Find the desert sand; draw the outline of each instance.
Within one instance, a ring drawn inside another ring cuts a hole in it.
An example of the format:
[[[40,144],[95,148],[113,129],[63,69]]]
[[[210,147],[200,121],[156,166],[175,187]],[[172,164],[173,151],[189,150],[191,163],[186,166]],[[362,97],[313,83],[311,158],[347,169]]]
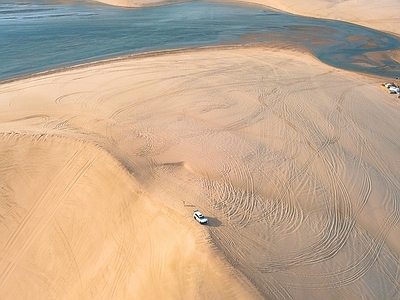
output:
[[[225,2],[241,2],[259,4],[287,12],[305,16],[345,21],[383,31],[394,33],[400,35],[400,10],[398,0],[309,0],[305,1],[291,0],[228,0]],[[97,1],[112,5],[128,7],[138,7],[169,4],[186,1],[184,0],[98,0]]]
[[[303,1],[289,0],[245,0],[244,2],[256,3],[268,6],[277,9],[299,15],[345,21],[375,29],[394,33],[400,35],[400,20],[399,15],[400,13],[399,2],[396,0],[311,0]]]
[[[379,79],[355,74],[324,65],[310,55],[290,49],[268,49],[261,46],[199,49],[194,51],[174,51],[102,62],[6,83],[0,84],[0,270],[0,299],[362,299],[398,299],[400,295],[400,228],[399,224],[400,212],[400,101],[381,87]],[[193,221],[192,213],[197,207],[211,220],[207,227]]]

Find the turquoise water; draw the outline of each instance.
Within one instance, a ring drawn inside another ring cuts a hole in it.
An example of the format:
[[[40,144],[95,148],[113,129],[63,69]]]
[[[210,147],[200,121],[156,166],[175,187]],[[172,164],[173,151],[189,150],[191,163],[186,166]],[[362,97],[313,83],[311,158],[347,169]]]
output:
[[[249,6],[200,2],[192,2],[159,7],[136,9],[126,9],[107,6],[79,3],[72,5],[59,4],[50,6],[40,2],[20,4],[16,3],[4,3],[0,1],[0,80],[8,79],[62,67],[108,58],[148,51],[225,44],[248,43],[256,41],[286,40],[302,44],[307,47],[321,60],[336,67],[389,77],[398,77],[400,73],[400,65],[392,61],[386,61],[384,65],[376,65],[363,56],[365,52],[394,49],[400,46],[399,40],[394,36],[347,23],[294,16],[256,6]],[[348,39],[353,36],[362,37],[355,39]]]

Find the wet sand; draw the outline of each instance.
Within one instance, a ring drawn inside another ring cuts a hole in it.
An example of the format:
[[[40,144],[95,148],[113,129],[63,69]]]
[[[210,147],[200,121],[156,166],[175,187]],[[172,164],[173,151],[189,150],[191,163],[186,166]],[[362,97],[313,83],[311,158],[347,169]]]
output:
[[[14,81],[0,85],[0,229],[1,233],[0,246],[0,299],[132,299],[313,299],[394,299],[400,296],[399,264],[400,246],[399,207],[400,101],[381,87],[381,80],[340,70],[324,65],[309,54],[291,49],[271,49],[256,47],[225,47],[173,52],[107,62]],[[197,207],[211,220],[208,226],[201,226],[192,219],[192,212]]]

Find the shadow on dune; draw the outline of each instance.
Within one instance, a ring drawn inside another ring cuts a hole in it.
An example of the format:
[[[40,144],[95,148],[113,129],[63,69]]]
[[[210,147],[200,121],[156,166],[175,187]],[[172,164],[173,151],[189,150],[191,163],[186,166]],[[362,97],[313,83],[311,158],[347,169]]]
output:
[[[218,227],[222,224],[221,221],[220,221],[216,218],[206,217],[208,218],[208,222],[207,226],[214,227]]]

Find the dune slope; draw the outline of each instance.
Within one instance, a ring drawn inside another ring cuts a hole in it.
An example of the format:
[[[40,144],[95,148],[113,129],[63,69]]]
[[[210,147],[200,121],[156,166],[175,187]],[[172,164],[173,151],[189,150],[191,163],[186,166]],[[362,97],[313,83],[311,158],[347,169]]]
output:
[[[253,298],[253,294],[244,289],[245,283],[237,280],[231,267],[222,261],[210,247],[206,234],[192,223],[190,218],[185,218],[147,197],[138,184],[119,163],[103,150],[88,143],[53,136],[10,133],[0,135],[0,159],[0,234],[0,299],[202,299],[206,298],[219,299],[233,298],[238,299]]]

